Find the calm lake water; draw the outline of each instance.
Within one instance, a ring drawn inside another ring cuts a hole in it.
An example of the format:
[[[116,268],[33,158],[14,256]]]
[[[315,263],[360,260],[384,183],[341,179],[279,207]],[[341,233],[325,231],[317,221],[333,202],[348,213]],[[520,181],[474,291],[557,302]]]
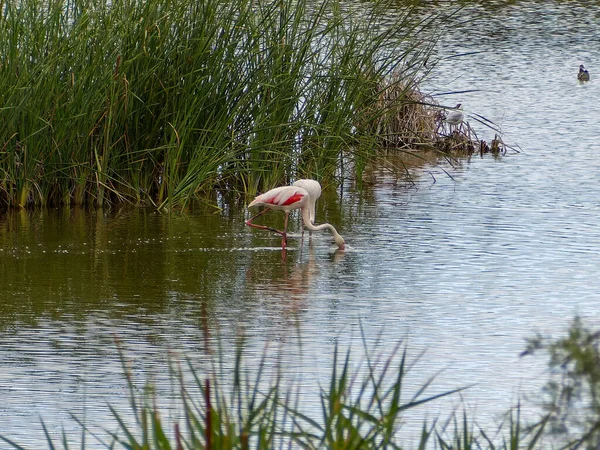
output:
[[[211,346],[220,338],[226,366],[230,368],[236,339],[246,335],[250,368],[269,343],[272,364],[279,360],[305,389],[304,403],[317,405],[318,384],[328,381],[334,345],[352,346],[357,361],[362,358],[361,325],[368,343],[383,353],[403,339],[414,357],[426,352],[408,375],[409,395],[437,373],[430,394],[473,384],[467,391],[413,417],[416,422],[459,405],[473,411],[480,425],[491,425],[522,396],[537,396],[546,377],[544,358],[519,358],[525,339],[537,332],[557,334],[563,332],[577,313],[591,327],[600,327],[600,197],[597,104],[600,97],[600,6],[588,3],[523,2],[500,8],[471,6],[461,12],[437,49],[439,56],[477,53],[443,60],[422,89],[434,93],[475,91],[436,97],[444,105],[464,104],[466,114],[480,114],[502,127],[507,143],[520,145],[521,153],[510,152],[500,159],[474,157],[453,167],[445,164],[423,168],[414,185],[382,174],[367,193],[327,191],[317,207],[317,222],[333,222],[350,245],[346,253],[335,252],[329,233],[316,234],[302,246],[298,232],[293,233],[287,258],[282,262],[277,236],[244,227],[244,211],[201,208],[183,216],[166,217],[151,211],[58,211],[13,213],[0,218],[0,433],[31,449],[45,447],[40,417],[57,439],[63,428],[76,443],[80,430],[69,414],[77,415],[94,429],[117,429],[106,404],[127,413],[126,389],[116,345],[118,339],[140,385],[149,380],[157,385],[167,419],[177,393],[169,374],[169,361],[188,357],[201,372],[208,367],[205,330],[207,324]],[[581,63],[590,69],[592,81],[579,85],[575,76]],[[468,121],[487,139],[489,132],[472,118]],[[280,226],[282,218],[274,213],[266,222]],[[406,441],[414,431],[408,423]],[[88,448],[103,448],[90,440]]]

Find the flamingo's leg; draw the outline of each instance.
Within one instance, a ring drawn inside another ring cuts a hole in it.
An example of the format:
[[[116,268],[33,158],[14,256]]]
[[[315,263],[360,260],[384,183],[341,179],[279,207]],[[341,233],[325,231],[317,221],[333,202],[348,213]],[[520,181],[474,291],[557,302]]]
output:
[[[270,208],[266,208],[253,216],[245,222],[247,226],[255,227],[260,228],[264,228],[263,226],[254,224],[252,221],[259,216],[264,214],[269,211],[270,211]]]
[[[282,235],[286,232],[262,225],[255,224],[254,225],[253,220],[259,216],[264,214],[269,211],[270,211],[270,208],[266,208],[246,221],[246,225],[252,227],[265,230],[271,231]]]
[[[285,250],[287,245],[287,230],[289,215],[289,211],[285,211],[285,215],[284,228],[282,235],[282,249]]]

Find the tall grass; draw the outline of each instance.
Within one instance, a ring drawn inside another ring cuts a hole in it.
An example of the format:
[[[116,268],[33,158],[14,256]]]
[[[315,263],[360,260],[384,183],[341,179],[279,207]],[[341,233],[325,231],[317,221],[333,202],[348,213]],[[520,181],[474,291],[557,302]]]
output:
[[[363,333],[363,357],[358,361],[352,348],[344,352],[336,346],[329,366],[330,374],[309,406],[306,401],[308,383],[300,377],[290,375],[279,356],[265,350],[257,361],[255,353],[248,359],[244,340],[240,339],[231,358],[220,344],[214,352],[207,332],[205,339],[208,364],[200,370],[189,360],[171,360],[172,392],[175,396],[167,412],[160,408],[155,387],[135,380],[124,351],[118,347],[129,396],[130,414],[123,414],[120,405],[108,405],[118,426],[107,428],[105,434],[99,433],[96,424],[75,418],[82,430],[79,447],[83,449],[92,441],[106,448],[143,449],[245,449],[249,448],[362,449],[396,448],[489,450],[546,449],[598,449],[600,441],[600,331],[588,328],[578,316],[562,336],[537,336],[527,340],[527,348],[520,356],[528,356],[542,352],[548,356],[548,381],[533,405],[539,412],[536,419],[528,412],[529,419],[523,419],[521,401],[507,412],[497,428],[483,429],[472,415],[438,404],[442,398],[459,393],[470,386],[463,386],[451,391],[428,393],[434,389],[435,376],[423,381],[420,387],[408,386],[407,379],[410,370],[423,357],[409,358],[407,347],[400,342],[393,347],[379,339],[368,345]],[[56,436],[41,422],[49,449],[72,448],[72,436],[63,435],[57,445]],[[420,432],[413,427],[407,431],[404,427],[410,413],[434,418],[432,422],[422,421]],[[1,433],[0,441],[20,450],[25,448]]]
[[[223,361],[223,348],[218,351],[211,368],[202,373],[188,360],[185,368],[173,363],[171,368],[178,394],[177,415],[160,409],[155,388],[150,383],[143,387],[134,379],[124,353],[120,351],[122,365],[129,391],[130,414],[126,415],[112,405],[108,405],[118,427],[106,428],[105,434],[90,430],[89,424],[75,417],[82,430],[80,449],[90,443],[113,449],[264,449],[285,448],[324,449],[455,449],[467,450],[476,449],[507,450],[545,448],[540,442],[550,415],[531,427],[525,427],[520,416],[520,405],[508,413],[506,423],[498,430],[486,432],[464,413],[439,410],[436,418],[436,404],[441,398],[458,393],[463,389],[429,394],[434,378],[424,381],[420,388],[407,389],[406,377],[413,362],[409,359],[406,347],[400,343],[387,352],[376,351],[381,341],[373,348],[365,348],[365,359],[357,364],[350,349],[344,352],[335,347],[329,380],[321,389],[318,401],[308,410],[300,407],[298,401],[306,392],[293,384],[280,365],[274,370],[269,361],[272,356],[265,350],[260,361],[248,365],[243,342],[239,342],[232,365]],[[403,427],[408,414],[417,412],[427,405],[433,423],[423,421],[421,431],[413,429],[406,433]],[[42,421],[43,429],[49,449],[73,448],[72,438],[63,434],[58,444]],[[24,448],[6,436],[0,434],[0,440],[18,450]]]
[[[3,0],[0,6],[0,205],[21,206],[119,203],[152,204],[161,207],[182,207],[198,195],[207,196],[216,191],[253,194],[300,175],[332,180],[339,175],[343,158],[352,158],[375,141],[372,132],[358,130],[361,115],[377,98],[376,85],[395,69],[408,84],[413,83],[433,43],[416,40],[420,28],[431,26],[431,20],[416,19],[408,9],[394,7],[379,0],[373,3],[341,4],[335,1],[269,0],[146,0]]]

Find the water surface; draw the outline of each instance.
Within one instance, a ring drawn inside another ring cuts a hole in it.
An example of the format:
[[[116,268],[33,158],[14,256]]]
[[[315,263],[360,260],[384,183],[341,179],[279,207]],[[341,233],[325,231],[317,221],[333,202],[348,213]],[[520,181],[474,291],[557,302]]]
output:
[[[42,417],[56,437],[63,427],[75,441],[79,430],[68,413],[87,418],[90,425],[115,430],[106,403],[127,412],[126,390],[115,342],[120,342],[139,382],[155,381],[167,412],[174,406],[168,360],[189,357],[202,370],[208,367],[206,345],[222,339],[227,359],[238,336],[246,335],[249,355],[261,355],[268,341],[275,361],[279,359],[306,388],[305,404],[316,401],[318,383],[327,380],[334,344],[353,345],[360,360],[362,325],[367,341],[382,351],[403,339],[414,356],[426,352],[409,375],[409,385],[415,389],[437,373],[431,394],[473,384],[461,397],[440,402],[440,410],[463,404],[472,409],[482,425],[491,424],[523,395],[537,395],[544,379],[545,360],[519,357],[525,338],[536,332],[560,333],[577,313],[591,326],[599,326],[600,257],[597,100],[600,96],[600,54],[595,42],[600,29],[600,7],[586,3],[521,2],[507,7],[467,6],[443,38],[437,50],[441,57],[472,52],[477,54],[443,59],[423,88],[447,106],[462,103],[482,138],[493,134],[472,119],[478,113],[501,126],[509,143],[517,143],[522,151],[498,159],[474,157],[459,164],[424,167],[414,185],[383,174],[367,192],[355,192],[350,184],[340,193],[328,189],[317,207],[317,222],[333,222],[349,244],[347,252],[337,252],[326,232],[301,241],[296,218],[287,258],[282,262],[279,237],[244,227],[244,210],[199,208],[185,215],[164,216],[148,210],[18,212],[0,216],[0,394],[3,399],[1,433],[32,449],[44,441],[38,418]],[[575,76],[581,62],[591,70],[592,82],[579,84]],[[283,219],[275,214],[264,220],[278,227]]]

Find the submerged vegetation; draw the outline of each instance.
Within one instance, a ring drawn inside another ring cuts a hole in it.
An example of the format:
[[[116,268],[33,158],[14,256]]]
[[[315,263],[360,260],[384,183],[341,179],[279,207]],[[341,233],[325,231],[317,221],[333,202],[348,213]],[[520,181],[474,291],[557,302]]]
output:
[[[305,0],[250,1],[128,0],[28,0],[2,2],[0,21],[0,206],[28,206],[127,203],[153,205],[159,208],[183,207],[195,197],[224,193],[254,194],[297,177],[310,176],[328,180],[359,174],[367,159],[391,144],[399,148],[436,147],[436,131],[431,124],[437,110],[415,95],[419,78],[428,70],[424,65],[434,43],[417,39],[421,30],[434,26],[436,17],[420,18],[409,9],[377,2],[342,4],[328,0],[316,3]],[[421,110],[407,122],[396,123],[399,111]]]
[[[189,359],[183,369],[177,362],[170,367],[179,402],[176,417],[157,406],[157,392],[151,384],[140,387],[121,349],[120,353],[130,397],[131,415],[126,415],[109,405],[120,431],[107,431],[104,437],[89,429],[91,424],[75,417],[82,429],[82,449],[91,440],[105,448],[146,449],[270,449],[274,448],[341,449],[415,448],[424,449],[480,449],[501,450],[550,448],[561,449],[597,449],[599,441],[600,333],[588,330],[579,319],[575,319],[566,336],[558,339],[538,336],[530,340],[523,356],[542,351],[549,354],[550,378],[544,390],[547,396],[538,419],[532,424],[523,418],[521,403],[508,412],[497,430],[485,430],[464,412],[427,409],[444,397],[457,394],[469,386],[432,394],[434,378],[427,380],[414,392],[408,392],[406,376],[415,362],[401,343],[383,354],[375,349],[385,347],[383,342],[374,342],[370,348],[363,339],[365,359],[358,364],[349,348],[344,352],[335,347],[328,384],[320,388],[318,400],[306,410],[301,404],[307,385],[300,380],[291,380],[280,365],[272,367],[272,356],[266,350],[259,361],[248,363],[244,342],[238,342],[233,363],[223,361],[224,350],[219,348],[206,369],[200,372]],[[424,409],[433,417],[432,422],[422,422],[420,432],[404,433],[407,414]],[[48,429],[43,425],[49,449],[59,448]],[[0,434],[0,440],[17,449],[24,448],[6,436]],[[64,435],[61,440],[62,449],[72,448],[69,437]]]

